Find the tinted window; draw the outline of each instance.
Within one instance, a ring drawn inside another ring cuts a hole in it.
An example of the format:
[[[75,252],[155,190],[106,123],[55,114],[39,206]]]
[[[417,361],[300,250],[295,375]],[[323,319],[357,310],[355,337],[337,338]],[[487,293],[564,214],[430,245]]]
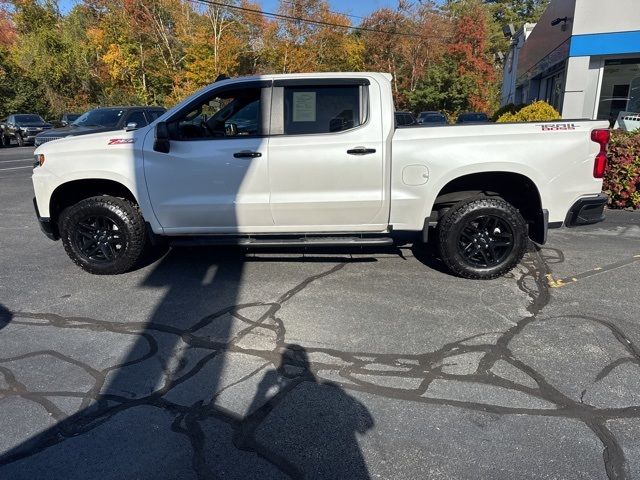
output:
[[[347,86],[289,87],[284,87],[284,134],[308,134],[329,133],[343,131],[359,126],[361,121],[360,96],[360,86]]]
[[[438,115],[429,115],[422,117],[422,122],[425,123],[446,123],[446,120],[444,116]]]
[[[148,124],[143,112],[141,111],[136,111],[132,113],[131,113],[125,122],[130,123],[136,123],[137,127],[143,127],[147,125]]]
[[[213,94],[177,120],[177,135],[180,140],[188,140],[204,138],[220,138],[240,136],[253,136],[261,134],[260,121],[260,104],[261,88],[245,88],[236,90],[229,90]]]
[[[15,115],[15,121],[19,123],[44,123],[44,120],[38,115]]]
[[[100,108],[88,112],[79,117],[74,123],[74,125],[89,127],[93,126],[98,127],[116,128],[126,110],[121,109],[105,108]]]
[[[154,121],[160,117],[164,112],[163,110],[149,110],[145,112],[145,113],[148,120],[148,124]]]
[[[79,114],[69,114],[65,116],[65,120],[69,122],[73,122],[77,120],[80,116]]]
[[[459,123],[472,122],[487,122],[488,118],[486,114],[482,113],[468,113],[464,114],[461,114],[458,118],[457,122]]]
[[[396,113],[396,121],[399,126],[404,126],[413,124],[414,121],[412,116],[410,114],[406,113]]]

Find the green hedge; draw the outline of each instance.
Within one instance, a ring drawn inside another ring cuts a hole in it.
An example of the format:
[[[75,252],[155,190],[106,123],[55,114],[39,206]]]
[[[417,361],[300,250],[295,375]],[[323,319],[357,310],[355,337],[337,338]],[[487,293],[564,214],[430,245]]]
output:
[[[640,130],[631,133],[620,130],[613,130],[608,150],[608,165],[605,173],[603,190],[609,197],[609,208],[625,208],[640,209]]]

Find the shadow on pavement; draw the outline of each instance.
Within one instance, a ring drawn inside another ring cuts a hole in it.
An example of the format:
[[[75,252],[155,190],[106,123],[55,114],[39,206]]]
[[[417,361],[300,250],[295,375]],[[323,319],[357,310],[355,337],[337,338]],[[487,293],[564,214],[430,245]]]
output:
[[[263,376],[249,410],[249,414],[236,434],[235,443],[240,449],[253,450],[278,462],[281,470],[296,478],[336,478],[365,479],[369,478],[367,466],[358,445],[357,434],[364,434],[374,426],[374,420],[365,406],[335,383],[319,381],[311,371],[307,351],[299,345],[287,345],[283,352],[279,368],[267,371]]]
[[[280,333],[276,314],[285,302],[315,280],[335,272],[351,261],[372,261],[376,259],[323,258],[295,259],[317,263],[316,273],[284,293],[276,301],[238,303],[246,261],[258,261],[237,250],[172,249],[154,267],[139,287],[163,288],[166,292],[146,323],[109,322],[100,319],[63,317],[44,314],[38,318],[55,326],[87,332],[88,341],[99,341],[101,333],[117,334],[120,342],[131,345],[125,358],[112,357],[115,364],[102,369],[80,362],[68,351],[61,359],[93,376],[96,385],[88,392],[27,392],[20,383],[8,387],[22,389],[21,397],[39,403],[50,414],[52,426],[0,456],[0,478],[97,479],[147,478],[160,479],[203,478],[280,478],[288,476],[329,476],[337,478],[368,478],[367,467],[355,436],[372,428],[374,422],[366,408],[336,385],[318,382],[311,372],[305,350],[299,346],[285,346],[283,334],[268,345],[252,345],[249,341],[257,331]],[[68,416],[49,399],[74,398],[82,401],[80,410]],[[3,325],[10,321],[11,313],[1,306],[0,317]]]

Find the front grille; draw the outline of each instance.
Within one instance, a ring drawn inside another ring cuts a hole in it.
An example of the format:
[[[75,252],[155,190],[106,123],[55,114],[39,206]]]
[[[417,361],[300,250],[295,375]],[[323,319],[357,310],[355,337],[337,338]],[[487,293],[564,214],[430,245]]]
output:
[[[37,136],[35,140],[36,145],[41,145],[50,141],[57,140],[66,137],[60,136],[43,136],[45,137]]]

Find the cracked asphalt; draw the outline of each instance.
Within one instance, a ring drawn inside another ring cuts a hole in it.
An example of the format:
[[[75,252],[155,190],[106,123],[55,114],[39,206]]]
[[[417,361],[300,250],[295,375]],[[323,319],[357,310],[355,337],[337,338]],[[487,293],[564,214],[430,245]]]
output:
[[[29,164],[32,148],[13,148],[0,151],[0,479],[274,479],[278,478],[577,479],[640,479],[640,213],[609,211],[606,222],[585,228],[551,230],[547,246],[532,250],[513,273],[491,282],[468,281],[449,276],[432,256],[418,249],[248,253],[229,249],[175,249],[149,266],[122,276],[98,277],[81,272],[66,256],[61,245],[47,240],[40,232],[33,214]]]

